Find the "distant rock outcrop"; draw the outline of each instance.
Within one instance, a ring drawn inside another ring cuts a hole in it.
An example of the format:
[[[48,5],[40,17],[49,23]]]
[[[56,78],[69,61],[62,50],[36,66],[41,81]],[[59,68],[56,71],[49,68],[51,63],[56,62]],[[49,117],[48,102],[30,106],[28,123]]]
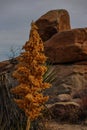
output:
[[[59,63],[66,63],[75,62],[87,60],[87,28],[79,28],[77,29],[73,29],[69,31],[66,31],[60,32],[56,34],[51,38],[47,41],[46,41],[44,45],[45,45],[45,52],[48,58],[48,59],[50,62],[55,64],[56,62],[56,64]]]
[[[57,10],[52,10],[48,12],[42,16],[36,21],[36,25],[37,25],[39,29],[39,33],[43,41],[46,41],[50,38],[56,33],[61,31],[70,30],[71,29],[70,24],[70,19],[68,11],[64,9],[61,9]]]

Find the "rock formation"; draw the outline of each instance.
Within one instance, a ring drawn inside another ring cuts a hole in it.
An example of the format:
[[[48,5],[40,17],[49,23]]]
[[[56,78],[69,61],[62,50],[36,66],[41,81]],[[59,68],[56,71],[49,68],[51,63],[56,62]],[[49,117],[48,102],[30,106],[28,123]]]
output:
[[[49,11],[38,19],[36,22],[36,26],[37,25],[39,29],[39,33],[43,41],[46,41],[50,38],[56,33],[61,31],[70,30],[71,29],[70,24],[70,19],[68,11],[67,11],[64,9],[60,9],[58,10],[53,10]]]
[[[67,94],[65,95],[69,97],[69,95],[69,93],[71,97],[70,96],[70,100],[69,98],[68,101],[71,101],[71,98],[82,98],[83,96],[81,96],[82,94],[83,95],[84,91],[83,93],[84,89],[87,95],[87,90],[86,92],[87,86],[87,65],[79,63],[80,64],[68,64],[52,65],[53,69],[54,67],[54,72],[56,72],[56,78],[55,82],[54,82],[52,87],[48,90],[47,91],[48,95],[50,95],[50,98],[49,103],[54,103],[58,101],[59,101],[59,95],[61,95],[63,99],[63,94]],[[74,95],[78,94],[80,92],[79,96],[80,95],[80,96],[76,97]]]
[[[39,29],[39,33],[44,42],[45,49],[45,53],[48,58],[48,63],[49,61],[52,65],[52,68],[54,68],[54,72],[56,72],[56,81],[54,82],[52,87],[47,91],[46,91],[49,96],[50,94],[50,100],[49,98],[48,104],[54,104],[53,107],[53,111],[55,111],[55,108],[56,108],[58,112],[59,106],[59,104],[57,109],[55,106],[55,103],[62,101],[64,101],[62,103],[64,107],[65,102],[69,101],[68,102],[69,107],[70,105],[70,113],[72,113],[72,105],[71,105],[73,102],[79,104],[81,107],[80,112],[84,105],[86,108],[86,103],[85,103],[82,101],[85,96],[87,93],[87,49],[87,28],[81,28],[71,29],[69,20],[69,16],[67,12],[64,10],[59,10],[57,11],[50,11],[37,20],[36,23]],[[76,107],[75,111],[79,111],[79,107],[78,110]],[[66,99],[64,100],[64,99],[64,95]],[[65,114],[67,113],[65,110]],[[52,22],[55,21],[57,22]],[[56,115],[58,114],[57,112]]]
[[[73,29],[69,31],[66,31],[60,32],[56,34],[51,38],[47,41],[46,41],[44,45],[45,45],[45,52],[47,56],[49,61],[54,64],[61,63],[65,63],[76,62],[80,61],[87,60],[87,28],[80,28],[78,29]]]
[[[54,72],[55,74],[55,78],[56,80],[52,83],[52,87],[44,93],[50,96],[50,98],[48,102],[48,106],[49,104],[52,106],[52,110],[54,113],[55,109],[55,104],[57,104],[58,112],[59,110],[58,105],[61,100],[62,104],[62,107],[64,107],[65,102],[68,102],[68,106],[72,107],[73,101],[76,108],[75,103],[79,104],[81,106],[79,107],[84,106],[84,108],[87,108],[87,102],[86,104],[87,98],[87,50],[87,28],[71,29],[70,24],[70,20],[68,12],[65,10],[53,10],[48,12],[37,20],[36,23],[39,29],[39,33],[44,42],[45,52],[45,53],[48,58],[48,62],[50,62],[50,72]],[[12,70],[13,72],[16,66],[10,61],[5,61],[0,63],[0,86],[3,91],[6,90],[5,92],[9,91],[12,86],[13,88],[15,83],[16,85],[16,81],[12,78]],[[5,118],[8,111],[9,113],[9,108],[10,104],[6,107],[6,114],[5,112],[4,114]],[[86,97],[86,102],[82,105],[82,104],[83,97]],[[4,99],[4,93],[1,93],[1,95],[0,99]],[[3,83],[4,78],[5,80],[4,88],[2,83]],[[14,113],[13,109],[10,113],[14,114]],[[7,98],[9,99],[8,95],[9,93],[10,96],[10,92],[7,94]],[[14,104],[10,107],[14,108]],[[12,121],[12,118],[9,118],[10,121]],[[66,114],[65,108],[61,110],[64,110]],[[0,100],[0,103],[2,103],[2,100]],[[11,100],[6,100],[9,102]],[[1,114],[3,112],[1,111],[0,111]],[[72,108],[71,111],[69,112],[72,112]],[[2,107],[4,107],[3,104]]]

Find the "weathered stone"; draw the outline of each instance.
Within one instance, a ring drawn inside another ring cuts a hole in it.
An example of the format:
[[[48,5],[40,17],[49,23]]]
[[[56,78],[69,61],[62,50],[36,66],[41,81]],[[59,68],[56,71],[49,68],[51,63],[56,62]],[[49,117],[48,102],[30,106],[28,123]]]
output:
[[[76,119],[79,117],[80,113],[79,113],[81,109],[79,104],[74,102],[60,102],[58,103],[57,103],[50,105],[47,106],[48,108],[51,112],[54,118],[56,118],[56,120],[62,120],[73,121],[71,122],[75,121],[74,122],[79,119]]]
[[[44,45],[45,47],[45,53],[48,58],[48,59],[50,62],[55,64],[60,63],[78,62],[79,61],[87,60],[87,28],[83,28],[79,29],[73,29],[69,31],[64,31],[56,34],[51,38],[47,41],[46,41]]]
[[[65,94],[70,94],[73,98],[75,94],[76,96],[80,90],[81,91],[83,89],[87,89],[87,66],[85,61],[85,64],[77,63],[79,64],[69,64],[65,65],[67,64],[63,65],[65,64],[61,65],[52,65],[52,70],[53,68],[55,73],[56,71],[56,80],[52,83],[52,87],[50,89],[46,90],[46,93],[50,96],[49,101],[49,103],[54,103],[58,101],[59,101],[58,96],[58,95]],[[78,98],[82,98],[81,96]]]
[[[71,101],[76,103],[80,105],[82,104],[82,102],[81,98],[75,98],[71,100]]]
[[[59,101],[62,102],[66,102],[71,100],[72,98],[70,94],[59,94],[58,97]]]
[[[68,11],[67,11],[64,9],[60,9],[58,10],[52,10],[48,12],[42,16],[36,21],[36,25],[38,26],[39,30],[38,31],[43,41],[45,41],[52,37],[55,33],[62,31],[69,30],[71,29],[70,24],[70,19]]]
[[[78,98],[82,99],[86,97],[87,99],[87,85],[84,89],[84,86],[82,89],[78,90],[76,90],[76,91],[72,93],[72,98],[74,99],[78,99]]]

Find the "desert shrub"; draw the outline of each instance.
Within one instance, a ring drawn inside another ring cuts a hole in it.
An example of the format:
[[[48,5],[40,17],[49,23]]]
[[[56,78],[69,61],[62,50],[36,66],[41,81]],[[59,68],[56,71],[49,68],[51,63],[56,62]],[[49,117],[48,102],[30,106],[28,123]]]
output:
[[[18,63],[17,58],[20,54],[21,53],[21,49],[22,48],[18,47],[11,46],[9,51],[8,58],[10,63],[13,64],[17,64]]]

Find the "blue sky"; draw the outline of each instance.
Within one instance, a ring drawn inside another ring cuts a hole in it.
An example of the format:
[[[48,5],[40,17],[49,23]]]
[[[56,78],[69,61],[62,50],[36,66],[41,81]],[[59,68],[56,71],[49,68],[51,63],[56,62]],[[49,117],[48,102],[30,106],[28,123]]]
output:
[[[1,61],[5,60],[9,58],[10,49],[13,47],[14,48],[19,48],[23,46],[28,39],[29,36],[30,24],[33,19],[34,21],[38,19],[41,15],[45,14],[47,11],[55,9],[65,9],[69,12],[70,16],[71,26],[73,28],[87,27],[87,0],[0,0],[0,61]]]

